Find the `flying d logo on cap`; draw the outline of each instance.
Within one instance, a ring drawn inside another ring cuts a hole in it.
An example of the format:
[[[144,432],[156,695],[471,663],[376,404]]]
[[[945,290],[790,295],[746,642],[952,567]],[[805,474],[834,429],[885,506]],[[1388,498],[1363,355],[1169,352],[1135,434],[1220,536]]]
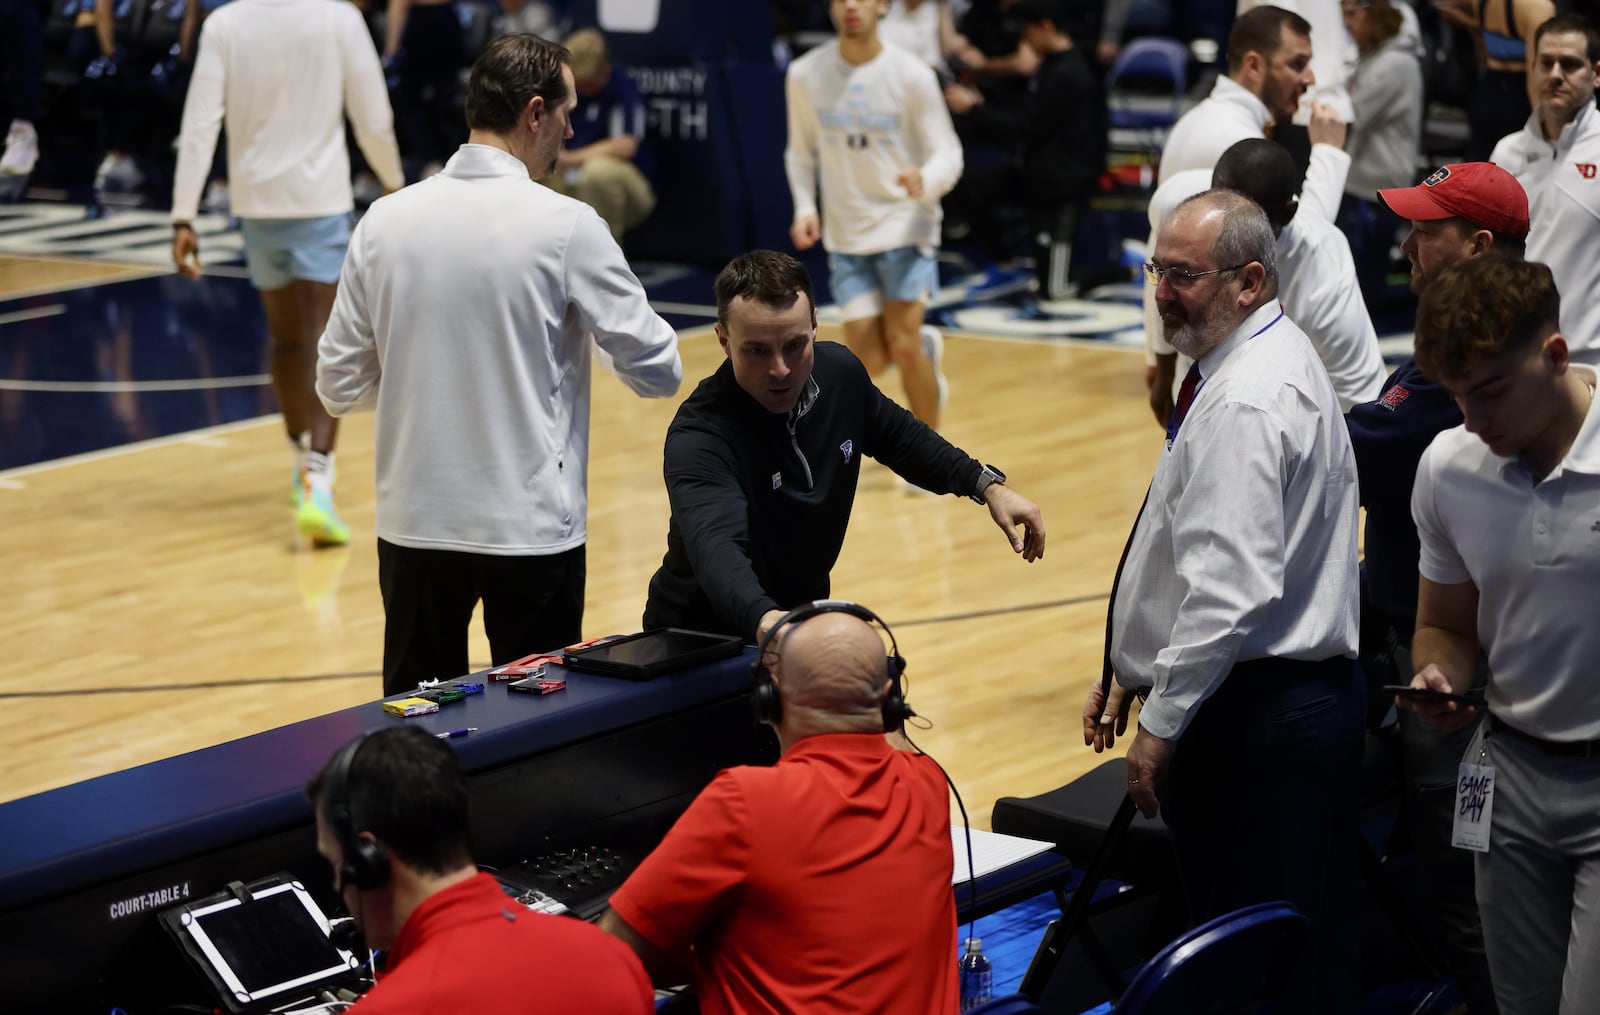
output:
[[[1451,175],[1449,167],[1441,167],[1435,171],[1423,181],[1423,185],[1429,187],[1435,186],[1447,179]]]

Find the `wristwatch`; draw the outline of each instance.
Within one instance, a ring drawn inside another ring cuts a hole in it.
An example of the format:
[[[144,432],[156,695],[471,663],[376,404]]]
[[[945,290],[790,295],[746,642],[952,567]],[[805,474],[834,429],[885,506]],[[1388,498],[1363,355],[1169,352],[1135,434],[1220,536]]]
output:
[[[979,504],[985,504],[984,494],[990,485],[998,483],[1004,485],[1006,481],[1005,474],[992,465],[983,464],[979,473],[972,493],[968,496]]]

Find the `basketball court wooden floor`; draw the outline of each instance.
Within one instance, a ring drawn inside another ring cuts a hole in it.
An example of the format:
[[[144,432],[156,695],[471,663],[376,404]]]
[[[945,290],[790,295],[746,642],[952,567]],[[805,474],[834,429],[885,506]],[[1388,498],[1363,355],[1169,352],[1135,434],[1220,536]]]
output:
[[[141,265],[0,256],[0,447],[42,440],[77,426],[117,426],[117,447],[0,471],[0,599],[7,621],[0,643],[0,706],[5,713],[3,801],[378,698],[383,616],[376,580],[370,414],[347,420],[339,443],[338,507],[355,534],[348,548],[318,551],[297,545],[287,502],[289,460],[260,365],[264,336],[243,280],[212,278],[200,287],[210,317],[186,322],[163,308],[159,289],[145,319],[102,298],[126,285],[167,286],[177,280]],[[913,735],[952,774],[980,828],[1000,795],[1037,793],[1063,783],[1102,760],[1082,746],[1078,715],[1099,669],[1106,597],[1121,547],[1163,440],[1145,405],[1139,355],[1104,344],[948,332],[945,363],[951,390],[943,431],[953,442],[1009,473],[1011,484],[1043,506],[1047,555],[1030,567],[1014,555],[983,509],[967,500],[907,492],[886,469],[868,463],[834,584],[835,595],[864,603],[890,621],[908,663],[908,699],[933,726]],[[646,402],[597,370],[592,413],[586,636],[637,630],[648,579],[664,552],[668,505],[661,479],[661,441],[677,403],[722,357],[703,308],[678,306],[686,380],[678,398]],[[199,428],[140,442],[161,407],[154,393],[186,389]],[[72,377],[42,377],[27,356],[62,342],[83,343]],[[186,351],[185,365],[162,372],[141,364],[142,350],[165,341]],[[473,659],[487,664],[487,645],[475,621]],[[900,397],[892,371],[881,384]]]

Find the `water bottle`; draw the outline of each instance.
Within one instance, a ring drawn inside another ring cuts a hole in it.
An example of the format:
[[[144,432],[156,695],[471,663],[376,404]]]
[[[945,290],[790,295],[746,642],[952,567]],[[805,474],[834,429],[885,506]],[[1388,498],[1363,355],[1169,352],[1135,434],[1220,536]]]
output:
[[[972,937],[967,940],[967,950],[959,961],[960,981],[960,1011],[967,1011],[991,999],[992,987],[992,964],[983,951],[980,937]]]

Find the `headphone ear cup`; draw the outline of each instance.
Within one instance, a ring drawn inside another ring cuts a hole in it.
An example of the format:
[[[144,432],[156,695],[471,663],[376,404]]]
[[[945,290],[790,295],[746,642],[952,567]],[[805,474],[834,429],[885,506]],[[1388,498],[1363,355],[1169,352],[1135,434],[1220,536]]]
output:
[[[906,663],[903,657],[896,653],[887,658],[888,689],[882,708],[882,713],[885,732],[896,732],[901,730],[907,720],[916,714],[905,701],[902,686],[902,675],[906,667]]]
[[[382,887],[390,880],[390,860],[383,848],[371,839],[358,836],[348,843],[342,875],[348,883],[362,890],[372,890]]]
[[[756,721],[761,724],[776,726],[781,718],[782,706],[776,685],[764,669],[758,669],[755,683],[752,689],[751,698]]]

